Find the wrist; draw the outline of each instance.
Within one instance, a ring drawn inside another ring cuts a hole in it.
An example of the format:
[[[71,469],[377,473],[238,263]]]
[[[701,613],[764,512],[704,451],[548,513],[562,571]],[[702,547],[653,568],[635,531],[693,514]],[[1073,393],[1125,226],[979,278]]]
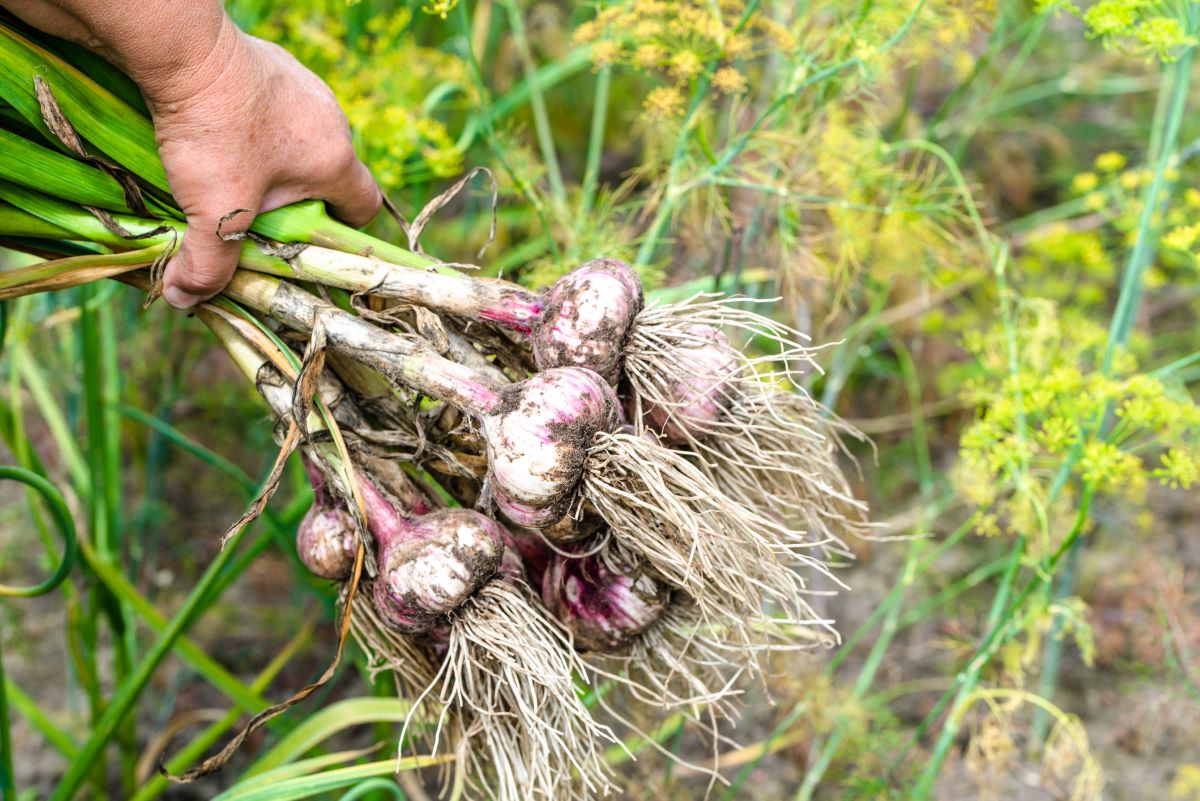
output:
[[[153,42],[137,38],[129,40],[124,47],[113,41],[108,45],[118,57],[119,64],[138,85],[151,108],[166,106],[192,97],[215,82],[238,61],[238,52],[243,46],[242,35],[219,3],[180,3],[172,1],[160,5],[165,32]]]

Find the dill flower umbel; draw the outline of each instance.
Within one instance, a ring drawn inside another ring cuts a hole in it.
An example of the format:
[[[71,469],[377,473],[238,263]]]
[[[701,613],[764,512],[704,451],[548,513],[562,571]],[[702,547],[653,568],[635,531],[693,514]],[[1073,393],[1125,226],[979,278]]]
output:
[[[287,8],[257,24],[251,32],[281,44],[329,84],[347,113],[360,156],[375,169],[375,177],[386,190],[393,190],[417,181],[454,176],[462,171],[462,157],[447,126],[426,103],[435,87],[455,85],[459,92],[445,95],[468,108],[475,93],[464,62],[458,55],[419,45],[408,32],[413,22],[413,11],[403,8],[373,17],[356,38],[351,36],[344,18],[319,7],[301,5]],[[429,13],[444,14],[453,9],[458,0],[439,0],[426,6]]]
[[[757,8],[748,10],[744,0],[729,0],[716,4],[701,0],[653,0],[649,2],[624,2],[602,9],[595,18],[576,27],[574,41],[591,45],[592,62],[598,66],[621,63],[641,72],[652,73],[668,84],[651,90],[642,103],[646,114],[674,117],[681,111],[682,99],[694,82],[707,75],[715,92],[727,95],[745,94],[752,85],[753,62],[772,52],[787,56],[799,47],[797,37],[785,26]]]
[[[1183,391],[1154,375],[1138,372],[1136,358],[1127,351],[1118,353],[1107,373],[1100,368],[1107,333],[1104,328],[1074,314],[1064,321],[1058,305],[1044,300],[1022,299],[1010,331],[1002,325],[964,337],[964,346],[975,355],[985,376],[967,384],[963,394],[978,409],[976,421],[964,431],[960,441],[961,464],[956,473],[962,494],[991,515],[1018,517],[1032,496],[1045,505],[1051,496],[1052,466],[1071,459],[1073,476],[1095,490],[1117,498],[1140,501],[1151,478],[1168,487],[1188,488],[1200,480],[1200,407]],[[1011,335],[1016,341],[1015,372],[1006,343]]]
[[[1175,15],[1186,13],[1184,4],[1149,3],[1144,0],[1102,0],[1084,9],[1069,0],[1039,0],[1034,6],[1040,12],[1069,13],[1082,19],[1088,29],[1088,36],[1102,41],[1104,46],[1148,58],[1156,58],[1164,62],[1175,61],[1183,49],[1197,45],[1197,39],[1188,33],[1183,19]]]

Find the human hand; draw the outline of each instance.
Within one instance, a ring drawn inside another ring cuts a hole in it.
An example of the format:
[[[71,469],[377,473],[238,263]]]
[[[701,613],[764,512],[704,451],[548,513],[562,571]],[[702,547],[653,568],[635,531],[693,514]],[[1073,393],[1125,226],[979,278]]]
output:
[[[240,245],[219,236],[246,231],[257,214],[308,198],[327,201],[334,216],[355,227],[364,224],[380,209],[382,196],[367,168],[355,157],[348,123],[329,87],[282,48],[240,32],[215,0],[0,0],[0,4],[47,32],[79,42],[121,67],[139,85],[154,120],[159,150],[174,197],[186,215],[189,229],[164,274],[163,298],[174,307],[190,307],[223,289],[236,267]],[[239,209],[248,210],[222,223],[222,218]]]
[[[219,292],[233,275],[240,245],[219,236],[247,230],[256,214],[309,198],[326,200],[335,216],[353,226],[364,225],[381,208],[381,193],[369,172],[355,156],[348,124],[333,94],[323,82],[280,47],[239,32],[230,22],[210,55],[193,71],[141,84],[154,120],[159,150],[174,197],[187,217],[188,227],[179,251],[165,270],[163,296],[173,307],[188,307]],[[221,223],[222,218],[239,208],[250,211]]]

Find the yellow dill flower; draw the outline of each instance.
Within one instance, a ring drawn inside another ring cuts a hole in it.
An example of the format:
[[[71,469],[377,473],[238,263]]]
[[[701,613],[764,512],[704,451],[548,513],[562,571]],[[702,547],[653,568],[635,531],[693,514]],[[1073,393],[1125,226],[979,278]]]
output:
[[[650,39],[660,34],[662,30],[662,25],[660,21],[653,19],[641,19],[632,27],[633,35],[636,39]]]
[[[1046,419],[1037,435],[1040,444],[1049,452],[1055,454],[1065,454],[1076,444],[1080,436],[1080,430],[1075,420],[1056,416]]]
[[[1077,174],[1072,181],[1072,192],[1082,195],[1092,191],[1099,185],[1099,177],[1093,172],[1088,171]]]
[[[1105,209],[1108,204],[1108,197],[1103,191],[1096,191],[1088,194],[1085,199],[1085,207],[1090,211],[1099,211]]]
[[[1174,18],[1162,17],[1153,17],[1143,21],[1134,32],[1136,39],[1144,45],[1147,51],[1165,61],[1172,61],[1177,57],[1172,51],[1195,44],[1196,38],[1187,34],[1179,20]]]
[[[598,25],[606,27],[611,26],[623,15],[627,13],[626,9],[620,5],[615,5],[601,10],[595,18]]]
[[[975,69],[977,62],[977,57],[972,53],[966,50],[957,50],[953,58],[952,69],[955,77],[960,81],[966,80]]]
[[[723,49],[724,55],[730,59],[736,59],[746,57],[752,49],[753,43],[750,37],[743,33],[739,33],[728,36],[725,41]]]
[[[986,538],[998,537],[1001,533],[998,518],[995,514],[985,513],[975,515],[973,530],[979,536]]]
[[[1115,151],[1108,151],[1097,156],[1094,162],[1095,168],[1102,172],[1117,172],[1124,168],[1127,162],[1124,155]]]
[[[616,40],[603,39],[595,42],[592,47],[592,60],[598,66],[602,66],[612,64],[616,62],[620,59],[622,53],[620,44]]]
[[[755,22],[765,35],[774,48],[785,53],[792,51],[797,45],[796,37],[787,28],[773,20],[762,15],[755,16]]]
[[[1173,447],[1161,456],[1160,461],[1161,466],[1153,471],[1152,475],[1165,485],[1175,488],[1188,488],[1200,481],[1200,461],[1194,453],[1190,453],[1183,448]]]
[[[1121,174],[1120,179],[1121,186],[1127,190],[1135,190],[1152,177],[1148,170],[1134,169],[1125,172]]]
[[[662,16],[671,14],[673,10],[673,4],[661,0],[643,0],[635,4],[638,12],[646,16]]]
[[[1145,477],[1140,460],[1135,456],[1122,450],[1110,443],[1099,441],[1091,441],[1085,445],[1083,455],[1080,460],[1080,473],[1084,480],[1109,489],[1118,489],[1123,492],[1135,491],[1145,484]]]
[[[674,117],[682,113],[684,106],[684,96],[676,87],[657,87],[648,94],[644,101],[644,109],[647,114],[654,116]]]
[[[1186,205],[1195,208],[1200,208],[1200,190],[1193,187],[1190,187],[1185,190],[1183,198]]]
[[[1129,0],[1103,0],[1084,12],[1083,19],[1090,29],[1089,35],[1096,37],[1113,37],[1128,34],[1137,21],[1136,3]]]
[[[699,56],[692,50],[681,50],[669,60],[669,70],[679,80],[686,81],[698,74],[703,68],[703,63]]]
[[[747,78],[735,68],[726,66],[718,70],[713,77],[712,84],[717,90],[727,94],[737,94],[746,91],[747,85]]]
[[[580,44],[588,43],[593,41],[599,36],[600,30],[600,23],[596,20],[588,20],[577,26],[572,34],[572,38],[575,43]]]
[[[458,4],[458,0],[435,0],[421,8],[424,13],[438,16],[442,19],[446,19],[449,12],[453,10]]]
[[[660,45],[652,43],[646,43],[638,46],[633,55],[632,61],[634,65],[643,69],[653,69],[663,64],[667,57],[665,49]]]
[[[717,17],[707,16],[703,24],[697,26],[697,33],[703,37],[708,39],[719,46],[724,44],[728,36],[729,32],[727,26]]]
[[[1192,247],[1200,236],[1200,224],[1176,227],[1164,234],[1161,241],[1164,246],[1175,250],[1186,251]]]

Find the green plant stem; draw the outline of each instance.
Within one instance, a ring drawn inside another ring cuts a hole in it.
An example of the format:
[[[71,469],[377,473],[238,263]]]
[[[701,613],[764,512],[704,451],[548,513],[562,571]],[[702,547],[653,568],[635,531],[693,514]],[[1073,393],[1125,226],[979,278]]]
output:
[[[1171,68],[1170,92],[1164,91],[1160,94],[1151,135],[1150,152],[1156,156],[1153,179],[1144,191],[1134,246],[1127,257],[1116,308],[1110,326],[1101,368],[1103,375],[1110,375],[1116,353],[1127,344],[1135,322],[1144,286],[1144,276],[1156,253],[1159,239],[1154,223],[1156,215],[1165,216],[1166,199],[1162,198],[1167,181],[1166,175],[1177,149],[1179,135],[1186,109],[1194,48],[1189,48]],[[1053,698],[1063,649],[1062,630],[1064,623],[1063,614],[1055,614],[1044,654],[1038,694],[1048,700]],[[1083,540],[1079,539],[1071,548],[1062,576],[1053,585],[1052,600],[1059,602],[1073,593]],[[1050,720],[1044,709],[1038,708],[1033,715],[1033,742],[1042,743]]]
[[[188,638],[181,634],[176,636],[174,650],[181,659],[200,674],[211,685],[222,692],[242,710],[250,714],[255,714],[268,706],[269,702],[259,695],[249,691],[245,685]],[[150,630],[161,637],[167,631],[170,624],[162,614],[133,587],[117,567],[105,560],[85,541],[80,545],[84,560],[108,590],[131,606]]]
[[[47,717],[35,700],[28,695],[10,678],[4,679],[4,690],[7,695],[7,700],[13,710],[30,724],[35,730],[69,762],[78,755],[78,745],[70,736]]]
[[[895,589],[895,602],[890,604],[877,637],[852,688],[852,698],[861,699],[870,688],[897,631],[900,603],[906,590],[914,584],[918,576],[917,565],[927,545],[925,539],[915,538],[910,541]],[[925,511],[918,525],[918,530],[924,530],[932,522],[934,482],[927,435],[921,410],[923,393],[916,367],[908,350],[898,338],[893,337],[892,341],[909,396],[910,412],[913,422],[913,439],[916,452],[921,493],[925,503]],[[810,801],[819,784],[845,738],[849,722],[848,718],[842,717],[823,745],[822,750],[807,772],[801,785],[795,796],[795,801]]]
[[[1019,39],[1023,41],[1028,37],[1030,27],[1040,24],[1038,15],[1031,17],[1013,28],[999,23],[1008,21],[1008,15],[1001,11],[1000,20],[988,40],[988,46],[983,55],[974,62],[970,74],[953,89],[941,103],[926,125],[926,129],[930,132],[932,138],[936,138],[938,127],[947,117],[949,113],[966,94],[976,86],[976,82],[997,55]]]
[[[92,491],[88,497],[89,540],[100,556],[111,562],[119,555],[118,486],[120,478],[119,452],[115,458],[110,454],[120,447],[114,440],[119,430],[110,423],[108,392],[112,367],[110,359],[115,358],[115,337],[104,329],[112,325],[111,315],[104,315],[92,302],[96,295],[97,286],[89,284],[80,288],[80,320],[79,337],[82,354],[84,399],[87,427],[86,451]],[[103,612],[113,631],[113,675],[119,678],[128,675],[133,659],[128,639],[134,627],[122,604],[102,583],[93,586],[92,614]],[[128,717],[116,731],[123,787],[127,793],[131,791],[137,756],[134,720]],[[106,344],[114,349],[109,356],[104,355]]]
[[[915,624],[930,614],[935,610],[996,575],[1005,571],[1009,560],[1006,556],[980,566],[961,578],[947,585],[933,595],[907,611],[897,625],[902,629]]]
[[[508,16],[513,37],[529,88],[529,98],[534,121],[535,130],[552,195],[560,213],[566,211],[566,193],[545,100],[540,81],[536,80],[536,66],[526,32],[522,9],[512,0],[500,0]]]
[[[589,47],[580,47],[572,50],[563,57],[541,66],[536,71],[503,95],[493,100],[467,118],[460,136],[456,144],[457,149],[465,152],[479,135],[480,130],[489,130],[496,119],[502,118],[529,99],[535,87],[542,92],[581,72],[591,64]]]
[[[212,450],[201,445],[185,435],[172,425],[138,408],[122,403],[119,408],[121,415],[151,429],[176,446],[208,465],[234,479],[245,492],[250,493],[255,489],[255,481],[239,467]]]
[[[960,684],[954,705],[937,741],[930,759],[919,777],[913,798],[922,799],[927,797],[940,773],[941,766],[957,734],[959,721],[966,704],[977,683],[990,654],[986,646],[997,639],[997,634],[1008,625],[1008,598],[1012,590],[1025,549],[1026,539],[1022,534],[1012,548],[999,587],[988,614],[987,623],[989,634],[985,640],[985,645],[964,671],[958,674],[955,681]]]
[[[832,658],[826,670],[832,674],[852,652],[854,648],[891,609],[900,603],[905,587],[902,583],[897,582],[887,596],[872,612],[868,617],[842,645]],[[922,573],[948,551],[960,542],[972,528],[972,521],[968,520],[961,525],[918,563],[916,570],[918,574]],[[935,505],[932,510],[936,514],[938,510]]]
[[[546,215],[546,209],[539,194],[513,170],[503,148],[497,146],[493,128],[491,114],[485,111],[491,107],[489,90],[484,80],[482,67],[474,51],[472,43],[471,26],[465,3],[458,3],[456,15],[463,39],[467,63],[480,98],[479,103],[485,110],[482,123],[484,138],[495,160],[510,177],[534,210],[551,251],[556,259],[560,254],[558,243],[552,233],[553,229]],[[535,82],[529,82],[531,93]]]
[[[693,188],[705,185],[727,168],[744,150],[761,127],[790,100],[806,89],[852,67],[863,65],[862,57],[857,55],[821,70],[788,88],[770,103],[748,128],[737,136],[725,149],[720,157],[696,178],[681,186],[678,180],[686,153],[692,122],[701,106],[709,85],[708,69],[697,83],[692,102],[685,116],[667,173],[666,187],[655,215],[647,229],[635,260],[635,265],[641,267],[648,265],[653,259],[663,232],[674,212],[680,198]],[[919,0],[897,31],[875,53],[883,53],[898,44],[908,33],[924,5],[926,0]],[[735,30],[741,30],[757,6],[757,0],[751,0]]]
[[[176,775],[190,767],[231,728],[238,722],[242,715],[240,708],[233,708],[221,719],[206,728],[166,763],[167,770]],[[305,626],[279,651],[249,686],[250,693],[260,694],[266,690],[282,670],[308,641],[312,632],[311,626]],[[170,781],[161,775],[156,775],[138,789],[129,801],[151,801],[161,795],[170,785]]]
[[[680,127],[666,175],[666,186],[662,200],[639,248],[634,265],[643,268],[651,262],[666,224],[674,213],[678,192],[678,179],[686,156],[693,123],[707,96],[715,63],[710,62],[692,88],[690,103]],[[743,28],[757,9],[758,0],[750,0],[733,31],[738,32]]]
[[[81,748],[79,757],[70,765],[50,796],[50,801],[71,801],[125,717],[130,711],[157,667],[175,646],[177,640],[192,622],[209,587],[216,579],[227,562],[233,558],[242,539],[250,527],[240,530],[215,558],[168,625],[137,665],[118,685],[101,717],[95,724],[88,739]]]
[[[931,757],[918,778],[914,798],[921,800],[927,798],[957,733],[961,710],[965,709],[984,667],[990,659],[992,642],[999,644],[998,634],[1007,627],[1011,619],[1008,603],[1026,547],[1026,536],[1022,533],[1012,547],[1005,570],[988,614],[985,644],[976,652],[976,656],[956,677],[956,686],[946,693],[922,723],[914,739],[935,719],[953,694],[954,706],[943,727]],[[1006,246],[994,247],[975,206],[966,192],[964,180],[956,162],[940,147],[931,145],[928,149],[947,165],[966,200],[969,212],[981,241],[991,256],[999,293],[1000,310],[1004,328],[1009,374],[1015,378],[1020,370],[1015,323],[1007,284],[1006,269],[1008,252]],[[1015,393],[1017,438],[1023,447],[1028,435],[1023,393],[1018,387]],[[1021,447],[1021,464],[1009,464],[1008,469],[1013,476],[1028,474],[1027,448]],[[1078,521],[1075,537],[1084,524],[1082,516]],[[1052,489],[1052,495],[1057,495],[1063,484]]]
[[[760,745],[761,750],[758,757],[744,765],[717,801],[732,801],[740,796],[739,791],[743,785],[761,761],[771,750],[771,746],[790,730],[800,716],[808,709],[808,705],[802,701],[794,706]]]
[[[1133,326],[1143,290],[1144,275],[1157,250],[1158,238],[1153,236],[1154,220],[1160,209],[1160,197],[1167,182],[1166,175],[1175,151],[1187,104],[1193,49],[1189,48],[1172,67],[1173,90],[1170,96],[1166,122],[1152,182],[1144,191],[1134,247],[1127,260],[1102,366],[1106,375],[1110,370],[1117,350],[1126,344]]]
[[[8,683],[6,679],[4,667],[4,627],[0,624],[0,801],[16,801],[16,795],[10,723],[8,708]]]
[[[580,202],[576,227],[577,231],[585,225],[585,221],[594,207],[604,140],[612,72],[612,68],[606,65],[597,70],[593,102],[593,110],[585,169],[580,196]]]
[[[53,591],[63,584],[69,576],[76,560],[78,545],[78,537],[65,500],[57,488],[42,476],[31,470],[19,466],[3,465],[0,469],[0,480],[17,480],[39,495],[48,506],[63,544],[63,554],[56,568],[48,579],[31,586],[11,587],[0,583],[0,597],[13,597],[28,598],[43,595]]]
[[[908,744],[896,758],[897,762],[904,758],[913,743],[920,739],[953,698],[959,717],[952,712],[943,729],[934,751],[919,779],[913,799],[927,798],[956,735],[964,707],[963,703],[978,681],[979,675],[995,653],[1006,640],[1008,631],[1013,628],[1016,614],[1034,593],[1041,590],[1055,573],[1062,559],[1081,535],[1089,513],[1094,487],[1085,483],[1079,511],[1071,531],[1051,557],[1038,566],[1011,604],[1006,605],[996,619],[998,624],[991,627],[972,659],[955,677],[952,685],[942,696],[917,727]],[[1013,555],[1024,548],[1023,537],[1013,548]]]

